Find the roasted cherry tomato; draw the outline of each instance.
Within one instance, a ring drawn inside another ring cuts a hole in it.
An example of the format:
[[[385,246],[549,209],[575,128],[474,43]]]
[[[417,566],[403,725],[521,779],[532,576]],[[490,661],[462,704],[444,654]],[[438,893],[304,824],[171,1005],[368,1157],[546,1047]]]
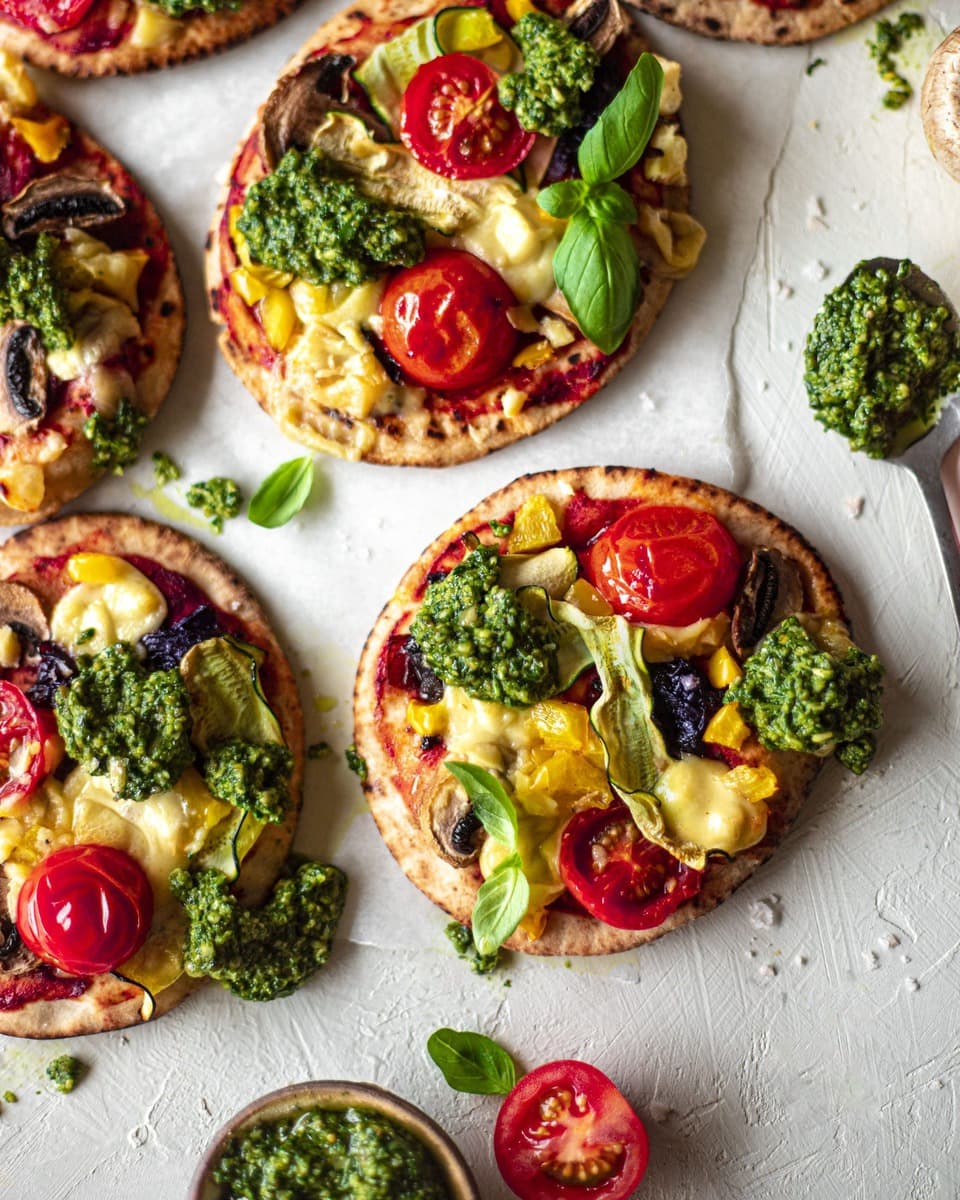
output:
[[[644,623],[683,626],[718,613],[732,600],[740,573],[741,559],[737,544],[723,525],[709,513],[682,506],[642,505],[625,512],[601,534],[586,553],[586,569],[592,583],[619,613]]]
[[[16,924],[23,942],[40,959],[74,976],[88,976],[110,971],[130,957],[144,944],[153,916],[153,893],[149,880],[140,865],[127,853],[111,846],[79,844],[58,849],[41,861],[24,883],[18,897]]]
[[[687,866],[642,836],[625,806],[617,804],[608,809],[588,809],[576,814],[567,825],[562,836],[559,863],[562,879],[568,890],[591,915],[616,928],[637,930],[656,928],[681,904],[699,892],[702,885],[702,872]]]
[[[0,813],[14,807],[31,794],[43,779],[57,764],[62,756],[63,749],[52,713],[34,708],[20,688],[6,681],[0,681]]]
[[[503,278],[491,267],[465,251],[439,250],[429,253],[420,264],[399,272],[388,282],[379,308],[384,321],[383,340],[387,350],[415,383],[441,390],[482,385],[500,374],[513,357],[517,336],[505,313],[517,302]]]
[[[496,1123],[494,1145],[497,1164],[506,1183],[521,1200],[573,1200],[583,1197],[623,1200],[632,1194],[643,1177],[648,1162],[648,1143],[644,1126],[614,1083],[594,1066],[573,1060],[563,1060],[543,1065],[521,1079],[505,1099]]]
[[[514,115],[500,104],[497,93],[498,78],[494,71],[479,59],[463,52],[443,55],[420,66],[404,92],[401,109],[400,128],[402,141],[421,164],[438,174],[455,179],[483,178],[503,174],[515,167],[528,155],[535,141],[535,134],[523,130]]]
[[[19,23],[48,32],[59,32],[73,28],[80,23],[93,6],[96,0],[0,0],[0,15],[9,16]]]

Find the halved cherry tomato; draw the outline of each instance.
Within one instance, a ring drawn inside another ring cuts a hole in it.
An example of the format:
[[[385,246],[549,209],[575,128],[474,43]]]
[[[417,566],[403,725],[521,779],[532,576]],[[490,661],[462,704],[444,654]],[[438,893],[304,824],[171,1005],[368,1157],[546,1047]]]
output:
[[[79,844],[58,849],[41,861],[24,883],[18,897],[16,924],[24,944],[40,959],[74,976],[88,976],[110,971],[134,954],[144,943],[152,921],[154,900],[150,882],[138,862],[119,848],[92,844]]]
[[[96,0],[0,0],[0,15],[7,16],[21,24],[50,33],[72,29],[82,21],[94,4]]]
[[[559,862],[561,876],[567,889],[591,915],[616,928],[636,930],[656,928],[681,904],[699,892],[702,885],[702,872],[687,866],[642,836],[624,804],[604,809],[587,809],[576,814],[567,825],[562,835]]]
[[[6,681],[0,681],[0,813],[13,808],[32,794],[42,780],[57,764],[62,756],[63,749],[52,713],[34,708],[20,688]]]
[[[505,314],[517,302],[503,278],[491,267],[466,251],[438,250],[429,253],[420,264],[398,272],[388,283],[379,308],[384,320],[383,339],[387,350],[415,383],[443,390],[480,385],[499,375],[513,357],[517,337]]]
[[[522,129],[513,113],[503,108],[497,94],[498,77],[493,70],[479,59],[464,53],[452,53],[430,60],[419,67],[406,89],[402,101],[400,127],[402,141],[421,164],[438,174],[455,179],[483,178],[506,173],[519,164],[531,150],[536,135]]]
[[[563,1060],[543,1065],[521,1079],[505,1099],[495,1125],[494,1146],[497,1163],[505,1182],[521,1200],[574,1200],[583,1197],[623,1200],[632,1194],[644,1175],[648,1159],[648,1143],[644,1126],[616,1085],[596,1067],[574,1060]]]
[[[708,512],[683,506],[639,505],[618,518],[597,539],[586,553],[585,567],[590,580],[618,613],[647,624],[686,625],[720,612],[732,599],[741,569],[741,555],[736,543],[724,526]]]

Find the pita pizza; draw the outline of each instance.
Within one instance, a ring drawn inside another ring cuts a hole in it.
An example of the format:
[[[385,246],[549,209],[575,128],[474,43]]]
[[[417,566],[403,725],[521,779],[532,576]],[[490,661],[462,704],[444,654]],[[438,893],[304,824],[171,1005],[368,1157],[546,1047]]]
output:
[[[877,12],[888,4],[891,0],[629,0],[635,7],[674,24],[711,37],[767,44],[787,45],[811,41],[837,32]]]

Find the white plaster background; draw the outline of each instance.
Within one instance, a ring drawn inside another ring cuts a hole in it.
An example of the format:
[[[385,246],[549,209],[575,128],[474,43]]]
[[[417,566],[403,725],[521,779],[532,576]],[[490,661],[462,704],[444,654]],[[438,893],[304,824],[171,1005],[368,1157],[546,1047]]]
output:
[[[351,873],[351,897],[331,965],[295,997],[257,1007],[210,986],[151,1027],[52,1045],[2,1042],[0,1084],[21,1096],[0,1114],[0,1195],[26,1200],[180,1199],[204,1145],[228,1115],[262,1092],[308,1077],[374,1080],[417,1102],[456,1135],[490,1200],[507,1199],[490,1148],[497,1100],[452,1094],[424,1055],[425,1038],[439,1025],[480,1029],[505,1043],[526,1069],[553,1058],[584,1057],[613,1075],[647,1122],[652,1162],[640,1194],[646,1198],[946,1200],[960,1195],[958,993],[960,978],[960,865],[957,817],[960,770],[960,648],[925,511],[908,475],[855,455],[810,419],[801,386],[803,338],[821,298],[863,255],[911,255],[960,300],[960,188],[935,168],[924,144],[916,99],[898,114],[881,108],[881,86],[864,47],[871,22],[812,47],[787,50],[716,44],[645,19],[654,46],[683,61],[695,208],[711,236],[696,275],[679,286],[640,356],[611,387],[557,427],[480,462],[436,473],[322,461],[315,500],[293,525],[269,533],[238,519],[220,538],[178,522],[231,560],[266,602],[300,671],[310,739],[349,743],[352,670],[368,628],[402,572],[434,534],[482,496],[526,470],[611,461],[685,472],[738,488],[803,529],[836,570],[861,640],[888,664],[887,724],[876,763],[860,781],[829,765],[793,832],[772,861],[720,911],[645,950],[602,961],[519,961],[492,981],[471,976],[443,939],[444,918],[396,870],[341,759],[309,764],[300,850],[334,859]],[[252,492],[269,467],[295,454],[219,360],[204,308],[200,247],[233,146],[285,60],[335,5],[308,0],[292,20],[218,59],[139,79],[79,83],[43,78],[43,92],[116,151],[148,187],[172,230],[191,310],[186,356],[172,396],[148,437],[145,464],[93,491],[85,506],[153,514],[149,451],[171,450],[190,479],[228,473]],[[928,31],[906,55],[913,81],[942,33],[960,22],[960,0],[927,4]],[[66,1098],[47,1090],[43,1065],[68,1047],[91,1065],[87,1082]],[[319,694],[337,699],[325,716],[311,702]]]

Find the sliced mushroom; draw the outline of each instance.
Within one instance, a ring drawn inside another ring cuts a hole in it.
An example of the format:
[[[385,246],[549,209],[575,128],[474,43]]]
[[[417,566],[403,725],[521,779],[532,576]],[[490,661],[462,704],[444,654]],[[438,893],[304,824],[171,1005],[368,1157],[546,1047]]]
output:
[[[0,331],[0,434],[6,435],[36,427],[46,413],[48,376],[45,353],[39,330],[22,320],[6,323]]]
[[[601,58],[608,53],[616,40],[626,28],[627,22],[623,9],[617,0],[578,0],[567,11],[565,17],[570,31],[582,40],[588,42],[597,52]]]
[[[944,169],[960,183],[960,26],[941,43],[931,58],[921,91],[921,108],[924,131],[932,153]]]
[[[437,783],[429,796],[425,798],[421,811],[421,824],[425,832],[433,838],[438,853],[453,866],[463,868],[476,861],[484,835],[481,823],[474,813],[471,803],[462,785],[452,776],[448,776]]]
[[[18,195],[4,203],[1,210],[3,233],[11,240],[48,231],[60,231],[68,227],[84,228],[102,225],[119,217],[125,212],[125,203],[105,181],[67,172],[60,172],[37,179],[28,184]]]
[[[803,602],[803,586],[798,567],[794,561],[775,550],[759,547],[753,551],[732,616],[731,633],[734,648],[741,659],[750,653],[767,631],[786,617],[801,610]]]
[[[38,966],[39,961],[23,943],[15,922],[10,894],[10,881],[1,867],[0,870],[0,968],[7,976],[22,975]]]
[[[26,637],[33,647],[50,639],[49,627],[46,615],[38,598],[33,591],[23,585],[8,581],[0,581],[0,627],[9,626],[22,638]]]
[[[350,72],[357,62],[351,55],[331,54],[309,62],[297,73],[281,80],[269,99],[265,109],[262,128],[262,142],[264,154],[270,167],[274,168],[290,148],[305,150],[311,148],[314,134],[325,116],[331,111],[348,112],[362,120],[369,130],[374,141],[389,142],[394,140],[390,129],[376,117],[362,110],[350,98]]]

